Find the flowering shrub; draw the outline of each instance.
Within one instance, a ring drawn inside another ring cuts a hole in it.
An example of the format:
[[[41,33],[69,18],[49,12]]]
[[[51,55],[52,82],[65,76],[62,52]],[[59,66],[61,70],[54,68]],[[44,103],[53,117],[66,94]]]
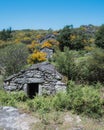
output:
[[[57,40],[53,39],[49,39],[48,42],[53,45],[59,45],[59,42]]]
[[[40,44],[38,42],[34,41],[32,41],[32,43],[26,47],[28,48],[30,52],[32,52],[36,49],[37,50],[39,50],[40,46]]]
[[[47,47],[51,48],[52,47],[52,43],[51,45],[49,41],[47,41],[43,43],[42,48]]]
[[[91,51],[95,48],[90,46],[86,46],[83,48],[87,51]]]
[[[27,60],[28,63],[31,64],[32,64],[44,61],[46,60],[46,53],[38,51],[35,50],[31,55],[30,54]]]
[[[36,35],[36,39],[41,39],[42,37],[42,35],[38,35],[40,34]]]
[[[78,38],[74,35],[70,35],[70,37],[69,37],[71,41],[77,40],[75,39]]]

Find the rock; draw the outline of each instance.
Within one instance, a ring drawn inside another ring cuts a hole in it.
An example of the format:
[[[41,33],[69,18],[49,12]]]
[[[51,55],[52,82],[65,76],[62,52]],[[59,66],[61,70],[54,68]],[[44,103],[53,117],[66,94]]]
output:
[[[34,76],[32,72],[29,72],[25,74],[26,79],[27,78],[30,78]]]
[[[81,120],[79,116],[77,116],[76,119],[77,121],[75,122],[80,123],[81,121]]]
[[[4,89],[8,91],[13,91],[17,90],[17,86],[13,85],[14,86],[10,85],[8,86],[4,86]]]
[[[84,130],[82,126],[78,126],[72,129],[73,130]]]
[[[68,123],[73,121],[73,118],[71,116],[67,115],[64,117],[65,122],[67,122]]]
[[[19,113],[18,109],[11,107],[6,106],[4,107],[0,107],[0,129],[7,130],[30,130],[30,127],[32,123],[36,123],[39,122],[39,119],[37,119],[31,116],[24,113],[22,114]]]
[[[1,110],[10,112],[17,111],[17,109],[13,107],[4,106],[4,107],[1,108],[3,109]]]
[[[60,82],[62,81],[57,81],[56,86],[55,84],[55,88],[56,92],[65,91],[66,91],[66,87],[65,83]]]
[[[42,78],[28,78],[27,81],[27,83],[43,83],[44,81],[44,79]]]
[[[17,75],[17,78],[16,78],[12,81],[17,84],[23,84],[27,82],[25,75],[23,78],[19,78]]]
[[[55,76],[55,79],[60,80],[62,79],[62,75],[59,73],[58,72]]]
[[[84,130],[81,128],[74,128],[71,130]]]

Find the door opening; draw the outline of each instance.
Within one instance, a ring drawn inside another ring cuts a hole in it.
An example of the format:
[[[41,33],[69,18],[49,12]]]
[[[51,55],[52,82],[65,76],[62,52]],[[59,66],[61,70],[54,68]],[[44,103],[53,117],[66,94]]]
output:
[[[37,93],[38,95],[39,88],[39,84],[37,83],[29,83],[27,86],[27,93],[29,97],[30,98],[34,98],[34,95],[35,97]]]

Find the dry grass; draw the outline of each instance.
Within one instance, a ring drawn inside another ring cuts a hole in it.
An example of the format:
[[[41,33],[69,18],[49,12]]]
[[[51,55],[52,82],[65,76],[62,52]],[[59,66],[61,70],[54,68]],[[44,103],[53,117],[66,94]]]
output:
[[[104,120],[103,118],[99,120],[91,119],[87,118],[72,114],[71,112],[59,112],[53,111],[55,112],[47,113],[46,113],[42,115],[38,114],[37,118],[38,118],[41,120],[37,123],[35,123],[33,124],[31,129],[34,130],[104,130]]]
[[[103,118],[99,120],[90,119],[86,118],[88,119],[84,118],[82,120],[83,127],[84,125],[84,130],[104,130],[104,118]]]

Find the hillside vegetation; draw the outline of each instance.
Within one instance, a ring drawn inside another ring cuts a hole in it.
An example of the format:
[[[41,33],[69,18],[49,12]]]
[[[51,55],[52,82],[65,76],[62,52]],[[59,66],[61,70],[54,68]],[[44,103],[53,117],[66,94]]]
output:
[[[19,104],[25,104],[24,108],[21,109],[27,109],[32,112],[38,111],[44,115],[44,113],[49,113],[54,110],[55,111],[67,111],[71,110],[74,113],[80,114],[88,117],[95,118],[99,118],[103,117],[104,113],[104,93],[103,95],[104,89],[104,25],[98,27],[91,25],[86,26],[82,26],[78,28],[73,28],[73,26],[65,26],[63,29],[55,31],[51,29],[47,30],[12,30],[10,27],[9,29],[0,31],[0,69],[1,81],[0,99],[1,105],[10,105],[18,107],[22,106]],[[47,60],[56,66],[57,70],[62,73],[65,77],[64,81],[67,85],[67,91],[64,93],[59,93],[54,96],[46,96],[48,95],[40,96],[36,96],[32,101],[22,92],[18,93],[14,93],[10,94],[5,92],[2,89],[2,78],[9,76],[18,72],[22,69],[24,69],[32,64],[33,64]],[[48,59],[45,57],[48,55],[40,50],[45,47],[50,48],[54,50],[54,53],[52,57]]]

